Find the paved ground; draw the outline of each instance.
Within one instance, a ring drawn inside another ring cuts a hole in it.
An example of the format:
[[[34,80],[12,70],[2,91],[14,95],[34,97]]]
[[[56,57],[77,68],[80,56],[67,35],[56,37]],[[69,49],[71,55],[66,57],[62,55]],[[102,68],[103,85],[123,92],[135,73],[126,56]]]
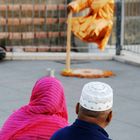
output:
[[[80,93],[83,85],[88,82],[93,80],[105,82],[111,85],[114,89],[114,115],[112,123],[108,126],[107,130],[112,138],[115,140],[129,140],[131,139],[136,140],[140,140],[140,96],[139,92],[140,88],[140,67],[125,64],[114,61],[94,61],[86,63],[86,61],[77,64],[73,62],[72,68],[98,68],[112,70],[116,73],[115,77],[108,78],[94,79],[88,79],[68,78],[60,76],[60,71],[65,67],[63,63],[61,63],[54,61],[5,61],[0,63],[0,127],[9,114],[14,110],[27,103],[29,99],[32,88],[36,80],[40,77],[46,75],[46,68],[54,68],[56,77],[61,80],[65,87],[65,92],[67,103],[69,114],[69,120],[71,124],[76,116],[74,110],[76,102],[79,100]]]

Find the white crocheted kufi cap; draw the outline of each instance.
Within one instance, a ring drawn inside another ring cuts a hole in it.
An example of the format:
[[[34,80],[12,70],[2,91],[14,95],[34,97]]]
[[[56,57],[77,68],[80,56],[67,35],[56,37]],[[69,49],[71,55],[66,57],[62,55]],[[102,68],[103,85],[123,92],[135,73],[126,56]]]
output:
[[[105,111],[112,108],[113,104],[113,91],[112,89],[108,84],[100,82],[89,82],[91,83],[87,83],[83,88],[79,103],[80,103],[81,106],[89,110],[94,111]]]

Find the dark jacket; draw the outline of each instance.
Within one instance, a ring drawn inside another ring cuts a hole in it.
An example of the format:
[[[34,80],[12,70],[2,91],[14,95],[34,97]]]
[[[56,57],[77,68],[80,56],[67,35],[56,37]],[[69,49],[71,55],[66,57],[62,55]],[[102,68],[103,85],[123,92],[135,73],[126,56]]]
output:
[[[52,136],[51,140],[110,140],[108,135],[106,131],[104,129],[97,125],[92,123],[90,123],[80,120],[77,119],[72,125],[59,130],[60,131],[58,131]]]

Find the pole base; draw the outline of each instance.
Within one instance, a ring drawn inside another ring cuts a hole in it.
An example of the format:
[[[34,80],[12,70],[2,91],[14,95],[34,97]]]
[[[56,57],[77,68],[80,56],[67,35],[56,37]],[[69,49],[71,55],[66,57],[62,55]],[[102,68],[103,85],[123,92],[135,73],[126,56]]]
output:
[[[71,77],[86,78],[107,78],[111,76],[115,76],[115,74],[111,71],[106,71],[98,69],[75,69],[71,70],[68,71],[66,70],[63,70],[61,73],[62,76]]]

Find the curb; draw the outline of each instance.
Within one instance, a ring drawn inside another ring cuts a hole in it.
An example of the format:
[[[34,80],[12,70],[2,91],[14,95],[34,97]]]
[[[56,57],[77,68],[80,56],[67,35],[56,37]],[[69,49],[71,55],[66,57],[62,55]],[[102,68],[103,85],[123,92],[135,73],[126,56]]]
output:
[[[66,53],[28,53],[20,52],[20,53],[15,52],[13,53],[7,53],[6,56],[5,60],[66,60]],[[112,59],[114,55],[113,54],[105,53],[101,53],[103,54],[99,53],[76,53],[72,52],[71,55],[71,60],[112,60]]]
[[[123,52],[122,55],[118,56],[117,56],[113,53],[76,53],[72,52],[71,55],[71,60],[114,60],[119,62],[136,66],[140,66],[140,55],[132,54],[124,52],[126,53]],[[19,52],[9,53],[9,51],[6,55],[5,61],[6,60],[48,60],[52,61],[59,60],[66,60],[66,53],[36,53],[32,52],[28,53],[24,52]]]
[[[136,66],[140,66],[140,60],[134,58],[135,57],[126,56],[128,57],[124,56],[115,56],[114,55],[113,60],[123,63],[132,65]],[[140,59],[140,57],[138,58]]]
[[[140,54],[135,53],[128,51],[123,50],[121,53],[121,55],[119,56],[114,55],[113,60],[115,60],[119,62],[132,65],[136,66],[140,66]]]

